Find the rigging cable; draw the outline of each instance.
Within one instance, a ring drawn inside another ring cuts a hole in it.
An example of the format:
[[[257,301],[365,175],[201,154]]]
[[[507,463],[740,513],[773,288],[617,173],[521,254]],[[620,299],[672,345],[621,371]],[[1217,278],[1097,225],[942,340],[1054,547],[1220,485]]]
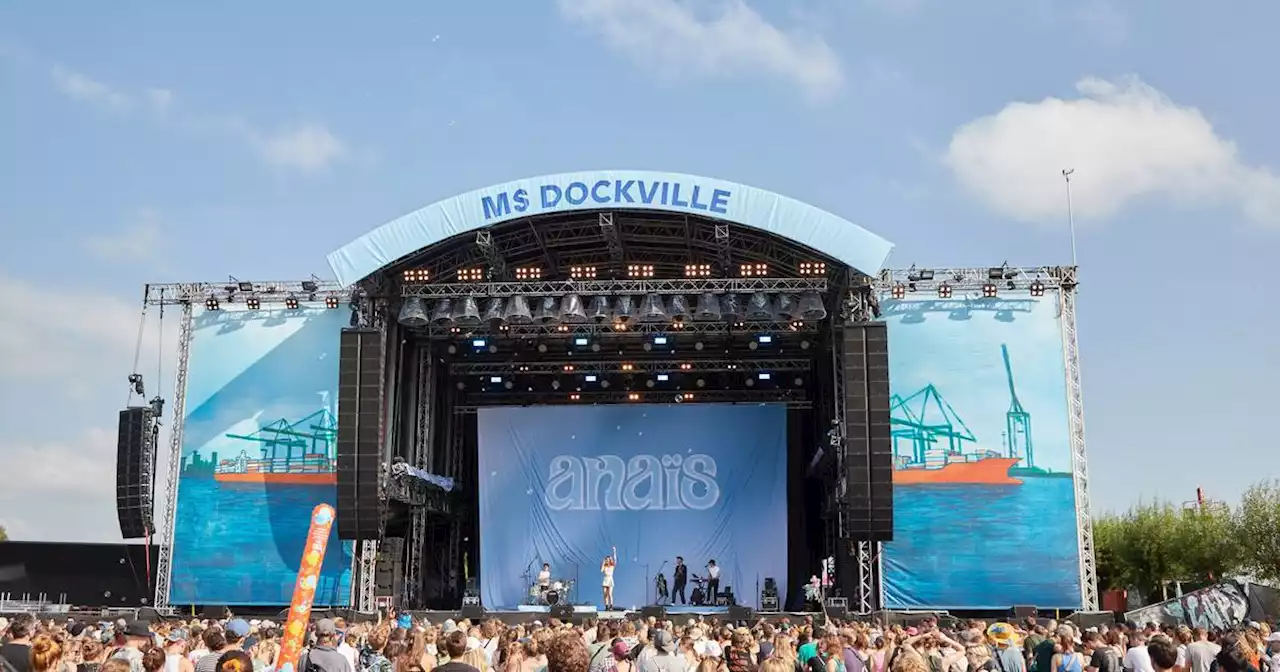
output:
[[[142,306],[137,336],[135,343],[135,349],[131,373],[136,374],[139,366],[146,319],[147,308],[150,291],[150,284],[144,290],[144,300]],[[134,383],[130,379],[129,386],[129,392],[126,399],[125,407],[128,407],[132,399],[134,392]]]

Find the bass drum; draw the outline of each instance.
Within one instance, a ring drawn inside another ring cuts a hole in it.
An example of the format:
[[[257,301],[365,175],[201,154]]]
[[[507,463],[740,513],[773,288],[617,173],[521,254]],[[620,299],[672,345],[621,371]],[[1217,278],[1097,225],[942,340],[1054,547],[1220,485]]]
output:
[[[556,590],[550,590],[545,593],[543,598],[545,603],[549,606],[556,606],[560,600],[560,592]]]
[[[693,590],[690,600],[691,605],[701,606],[705,606],[705,594],[704,590],[700,585]]]

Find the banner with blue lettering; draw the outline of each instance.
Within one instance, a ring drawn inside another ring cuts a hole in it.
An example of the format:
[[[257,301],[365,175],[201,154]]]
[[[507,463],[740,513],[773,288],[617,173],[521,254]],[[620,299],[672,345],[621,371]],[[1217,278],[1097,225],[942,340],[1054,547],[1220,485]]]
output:
[[[601,561],[617,547],[614,605],[623,609],[655,603],[655,577],[661,572],[674,590],[673,564],[679,555],[690,568],[686,596],[692,595],[694,575],[705,576],[710,559],[720,567],[720,590],[731,588],[739,604],[758,606],[758,584],[773,576],[784,587],[787,575],[786,414],[783,405],[622,405],[483,408],[479,412],[480,585],[485,607],[509,610],[529,602],[531,585],[544,562],[550,564],[554,581],[574,581],[576,590],[562,590],[563,603],[602,605]]]

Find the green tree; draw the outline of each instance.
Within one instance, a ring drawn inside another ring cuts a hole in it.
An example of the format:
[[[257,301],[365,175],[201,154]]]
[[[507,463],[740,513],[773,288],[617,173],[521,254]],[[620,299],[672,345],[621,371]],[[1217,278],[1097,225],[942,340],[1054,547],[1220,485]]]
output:
[[[1235,514],[1235,543],[1241,551],[1244,568],[1260,580],[1273,582],[1280,581],[1280,481],[1268,480],[1254,485],[1245,492]]]
[[[0,525],[0,542],[8,541],[7,532],[3,525]]]
[[[1207,585],[1239,574],[1244,560],[1242,546],[1237,540],[1237,525],[1232,512],[1226,505],[1212,504],[1202,507],[1183,511],[1178,525],[1175,544],[1182,572],[1177,578],[1182,581],[1203,585]]]

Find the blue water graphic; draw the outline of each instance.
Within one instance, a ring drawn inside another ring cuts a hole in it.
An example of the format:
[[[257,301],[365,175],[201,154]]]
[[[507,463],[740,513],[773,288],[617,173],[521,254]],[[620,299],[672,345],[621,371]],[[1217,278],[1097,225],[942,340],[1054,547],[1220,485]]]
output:
[[[334,487],[243,483],[221,483],[209,478],[184,478],[180,485],[177,525],[186,532],[181,544],[176,544],[170,601],[176,604],[201,602],[201,596],[218,596],[221,603],[246,605],[261,604],[286,604],[292,599],[292,583],[281,578],[295,575],[301,559],[313,508],[321,502],[333,504]],[[346,605],[350,597],[351,544],[338,541],[335,530],[331,535],[315,598],[316,605]]]
[[[1017,604],[1032,604],[1044,608],[1079,608],[1080,602],[1078,539],[1073,511],[1074,493],[1072,479],[1027,477],[1021,486],[942,484],[895,486],[895,541],[885,545],[883,555],[885,607],[892,608],[1008,608]]]

